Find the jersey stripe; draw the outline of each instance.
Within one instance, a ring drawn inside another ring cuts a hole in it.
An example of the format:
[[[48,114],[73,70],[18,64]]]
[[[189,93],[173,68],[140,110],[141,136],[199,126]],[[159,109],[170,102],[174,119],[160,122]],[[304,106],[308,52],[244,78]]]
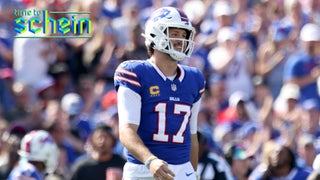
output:
[[[138,80],[138,76],[134,72],[127,70],[123,68],[117,68],[116,70],[114,79],[116,80],[123,81],[127,82],[135,86],[141,87],[141,86]]]
[[[140,83],[137,81],[128,79],[128,78],[117,75],[115,76],[115,80],[124,81],[129,83],[135,86],[141,87]]]
[[[137,77],[136,73],[132,72],[122,68],[118,68],[116,71],[116,73],[120,73],[135,77],[137,78]]]

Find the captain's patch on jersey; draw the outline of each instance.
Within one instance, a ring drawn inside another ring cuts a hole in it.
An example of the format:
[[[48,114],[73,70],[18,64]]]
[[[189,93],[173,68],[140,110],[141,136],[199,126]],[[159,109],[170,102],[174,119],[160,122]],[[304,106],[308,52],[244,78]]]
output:
[[[160,91],[159,86],[150,86],[149,90],[151,97],[158,96],[160,96]]]

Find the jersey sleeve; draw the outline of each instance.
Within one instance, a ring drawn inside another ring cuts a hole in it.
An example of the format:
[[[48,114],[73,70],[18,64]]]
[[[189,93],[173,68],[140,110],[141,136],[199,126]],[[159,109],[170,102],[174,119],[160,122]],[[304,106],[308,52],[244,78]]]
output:
[[[198,101],[199,101],[199,100],[204,92],[205,90],[205,79],[203,75],[200,70],[197,69],[196,72],[196,79],[198,86],[198,92],[196,97],[194,103]]]
[[[141,106],[141,99],[140,95],[137,94],[131,90],[122,86],[118,89],[117,97],[118,99],[118,105],[119,123],[119,127],[126,124],[134,124],[138,125],[140,124],[141,110],[140,112]]]
[[[197,132],[197,127],[198,129],[197,124],[198,116],[201,104],[201,100],[199,100],[193,104],[191,111],[192,113],[191,112],[190,123],[190,130],[191,134],[196,134]]]
[[[194,69],[194,76],[196,84],[197,89],[196,90],[196,95],[193,103],[191,116],[190,121],[191,134],[193,134],[197,133],[197,122],[198,114],[200,109],[201,103],[201,97],[203,93],[205,90],[205,80],[203,75],[200,70],[196,69]]]
[[[126,62],[122,62],[117,68],[115,72],[114,79],[114,85],[117,92],[119,88],[119,86],[122,86],[130,89],[139,94],[139,93],[141,89],[141,85],[139,81],[139,78],[137,73],[137,69],[135,65],[136,64],[131,61],[124,61]]]

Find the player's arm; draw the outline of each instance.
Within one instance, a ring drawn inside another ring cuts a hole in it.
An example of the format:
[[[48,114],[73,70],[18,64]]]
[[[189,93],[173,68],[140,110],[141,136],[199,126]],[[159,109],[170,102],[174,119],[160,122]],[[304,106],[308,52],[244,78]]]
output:
[[[191,152],[190,161],[196,173],[197,170],[198,160],[198,149],[199,151],[198,143],[197,134],[192,134],[191,137]]]
[[[132,124],[125,124],[121,126],[119,130],[120,140],[125,147],[126,147],[129,152],[131,152],[133,156],[134,156],[142,162],[144,162],[150,157],[153,155],[149,150],[144,144],[141,139],[138,135],[137,133],[138,125]]]
[[[197,170],[198,160],[198,151],[199,147],[197,135],[197,123],[198,115],[201,103],[201,99],[199,99],[195,104],[194,102],[192,109],[191,108],[192,114],[190,120],[191,141],[191,148],[190,161],[192,164],[195,171]]]
[[[119,125],[119,137],[121,142],[127,149],[130,153],[142,162],[145,162],[149,157],[153,155],[149,150],[144,144],[140,137],[138,136],[137,132],[138,126],[139,128],[141,113],[140,115],[141,109],[141,99],[140,95],[129,89],[124,87],[120,86],[117,93],[118,103]]]

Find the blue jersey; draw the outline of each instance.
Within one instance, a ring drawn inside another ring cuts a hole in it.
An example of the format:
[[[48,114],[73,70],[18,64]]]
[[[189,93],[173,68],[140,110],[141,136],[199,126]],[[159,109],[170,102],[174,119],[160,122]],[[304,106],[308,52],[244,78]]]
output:
[[[115,87],[117,91],[120,85],[132,90],[141,96],[141,117],[139,127],[137,133],[145,144],[153,154],[171,164],[181,164],[189,161],[191,148],[191,136],[189,122],[191,114],[191,109],[194,103],[200,99],[205,86],[203,74],[195,68],[187,67],[189,66],[178,65],[178,72],[176,78],[171,80],[160,75],[159,70],[154,67],[149,60],[145,61],[126,61],[120,64],[115,73]],[[137,164],[142,163],[128,152],[128,161]]]
[[[8,180],[26,179],[33,180],[44,180],[44,176],[39,172],[35,166],[27,162],[22,161],[24,162],[19,162],[19,165],[14,168],[10,173],[8,177]]]

